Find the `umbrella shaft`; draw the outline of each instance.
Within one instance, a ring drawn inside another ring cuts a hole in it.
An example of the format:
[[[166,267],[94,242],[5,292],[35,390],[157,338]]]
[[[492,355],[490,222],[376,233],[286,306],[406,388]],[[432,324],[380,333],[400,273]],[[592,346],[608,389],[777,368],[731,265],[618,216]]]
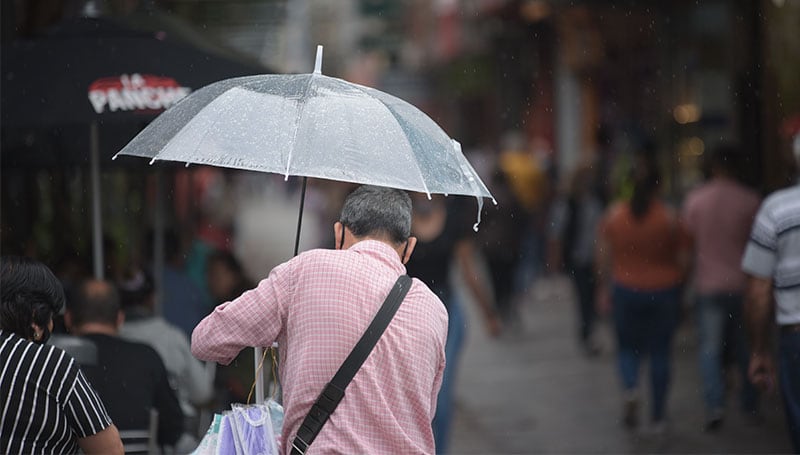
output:
[[[296,238],[293,256],[297,256],[299,251],[299,246],[302,221],[304,205],[305,196],[307,183],[307,177],[303,176],[303,180],[301,194],[301,199],[299,209]]]

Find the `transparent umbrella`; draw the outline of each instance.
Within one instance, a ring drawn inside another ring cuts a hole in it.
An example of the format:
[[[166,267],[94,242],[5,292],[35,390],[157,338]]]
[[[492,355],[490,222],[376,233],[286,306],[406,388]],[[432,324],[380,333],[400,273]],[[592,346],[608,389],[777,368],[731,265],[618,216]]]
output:
[[[155,119],[116,155],[139,156],[155,160],[166,160],[276,173],[288,176],[301,176],[364,184],[372,184],[420,192],[474,196],[479,200],[479,218],[482,197],[494,198],[461,152],[459,144],[448,136],[432,119],[411,104],[384,92],[321,74],[322,50],[319,46],[314,73],[310,74],[276,75],[260,75],[228,79],[211,84],[193,93]]]
[[[411,104],[384,92],[321,74],[322,46],[318,46],[315,68],[313,74],[259,75],[222,80],[194,92],[156,118],[116,155],[130,155],[148,158],[152,161],[165,160],[267,172],[304,177],[295,247],[297,253],[307,177],[363,184],[370,184],[419,192],[474,196],[478,200],[477,230],[484,197],[494,199],[462,152],[459,143],[453,140],[429,117]],[[264,393],[257,388],[257,401],[261,401]]]

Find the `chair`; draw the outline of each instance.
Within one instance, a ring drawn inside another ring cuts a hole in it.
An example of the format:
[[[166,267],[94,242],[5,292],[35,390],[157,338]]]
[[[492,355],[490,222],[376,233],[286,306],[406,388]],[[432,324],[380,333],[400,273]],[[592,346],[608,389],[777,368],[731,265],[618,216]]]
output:
[[[125,454],[148,454],[152,455],[161,453],[157,440],[158,430],[158,411],[152,408],[150,411],[149,428],[145,429],[138,429],[120,430],[119,434],[123,444]]]

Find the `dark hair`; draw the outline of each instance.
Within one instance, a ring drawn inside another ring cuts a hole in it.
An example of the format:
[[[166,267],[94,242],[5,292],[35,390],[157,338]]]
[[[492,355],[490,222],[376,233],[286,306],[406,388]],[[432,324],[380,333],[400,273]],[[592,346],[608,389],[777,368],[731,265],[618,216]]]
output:
[[[215,263],[219,263],[235,274],[240,276],[244,276],[244,270],[241,264],[235,256],[231,252],[222,250],[216,250],[210,254],[206,260],[206,264]]]
[[[654,155],[650,153],[640,153],[635,158],[634,166],[632,170],[633,174],[633,193],[630,202],[631,211],[635,219],[641,220],[647,212],[660,183],[660,172]]]
[[[48,267],[39,262],[29,258],[14,256],[3,256],[0,260],[0,329],[10,331],[25,339],[33,339],[34,331],[30,324],[35,324],[43,329],[43,337],[37,342],[44,342],[49,338],[50,334],[48,326],[54,315],[59,313],[64,304],[65,300],[63,288],[60,282]]]
[[[741,171],[740,163],[743,156],[740,148],[732,144],[723,143],[716,146],[704,157],[703,164],[705,173],[710,177],[712,169],[717,168],[729,174],[731,177],[738,178]]]
[[[145,305],[146,301],[154,293],[155,289],[151,275],[145,270],[138,268],[132,268],[125,277],[117,282],[117,288],[119,293],[120,303],[122,307],[127,307]]]
[[[82,282],[77,291],[74,299],[67,303],[67,307],[72,317],[73,325],[78,326],[92,322],[110,324],[116,324],[117,319],[120,308],[120,300],[119,295],[115,287],[108,281],[90,279]]]
[[[344,203],[339,221],[345,226],[357,237],[382,235],[387,236],[396,244],[400,244],[408,239],[411,230],[412,204],[409,196],[404,190],[382,187],[365,185],[358,188],[348,195]]]

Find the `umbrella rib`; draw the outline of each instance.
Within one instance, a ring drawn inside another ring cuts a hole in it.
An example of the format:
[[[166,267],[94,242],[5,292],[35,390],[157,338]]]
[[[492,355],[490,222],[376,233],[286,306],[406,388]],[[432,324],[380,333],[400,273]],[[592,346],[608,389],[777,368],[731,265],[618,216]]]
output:
[[[307,101],[306,97],[310,89],[315,74],[311,74],[308,79],[308,81],[300,98],[300,106],[296,116],[297,120],[295,123],[289,150],[289,154],[287,161],[284,181],[287,181],[289,177],[291,163],[293,155],[294,145],[296,142],[301,119]]]
[[[195,152],[199,149],[201,144],[205,141],[205,139],[212,130],[219,122],[219,118],[214,118],[212,123],[208,127],[204,128],[203,132],[195,147]],[[152,157],[149,164],[152,165],[156,161],[160,159],[159,156],[163,154],[163,152],[169,148],[170,141]],[[173,139],[177,137],[186,130],[193,119],[184,124],[173,136]],[[231,89],[228,89],[220,93],[216,99],[209,103],[206,107],[212,104],[223,94],[229,91]],[[206,164],[196,160],[192,160],[191,163]],[[188,167],[190,162],[188,159],[186,162],[186,167]]]
[[[431,199],[431,193],[424,178],[422,171],[417,160],[412,160],[416,169],[417,169],[422,185],[429,200]],[[385,109],[391,113],[392,111],[387,104],[380,99],[376,97],[371,95],[360,86],[357,84],[350,84],[355,88],[370,98],[375,100],[385,107]],[[393,114],[392,116],[400,127],[402,129],[403,129],[402,125],[398,122],[396,117]],[[409,143],[409,147],[413,153],[413,149],[411,146],[410,142],[407,137],[406,139]]]

